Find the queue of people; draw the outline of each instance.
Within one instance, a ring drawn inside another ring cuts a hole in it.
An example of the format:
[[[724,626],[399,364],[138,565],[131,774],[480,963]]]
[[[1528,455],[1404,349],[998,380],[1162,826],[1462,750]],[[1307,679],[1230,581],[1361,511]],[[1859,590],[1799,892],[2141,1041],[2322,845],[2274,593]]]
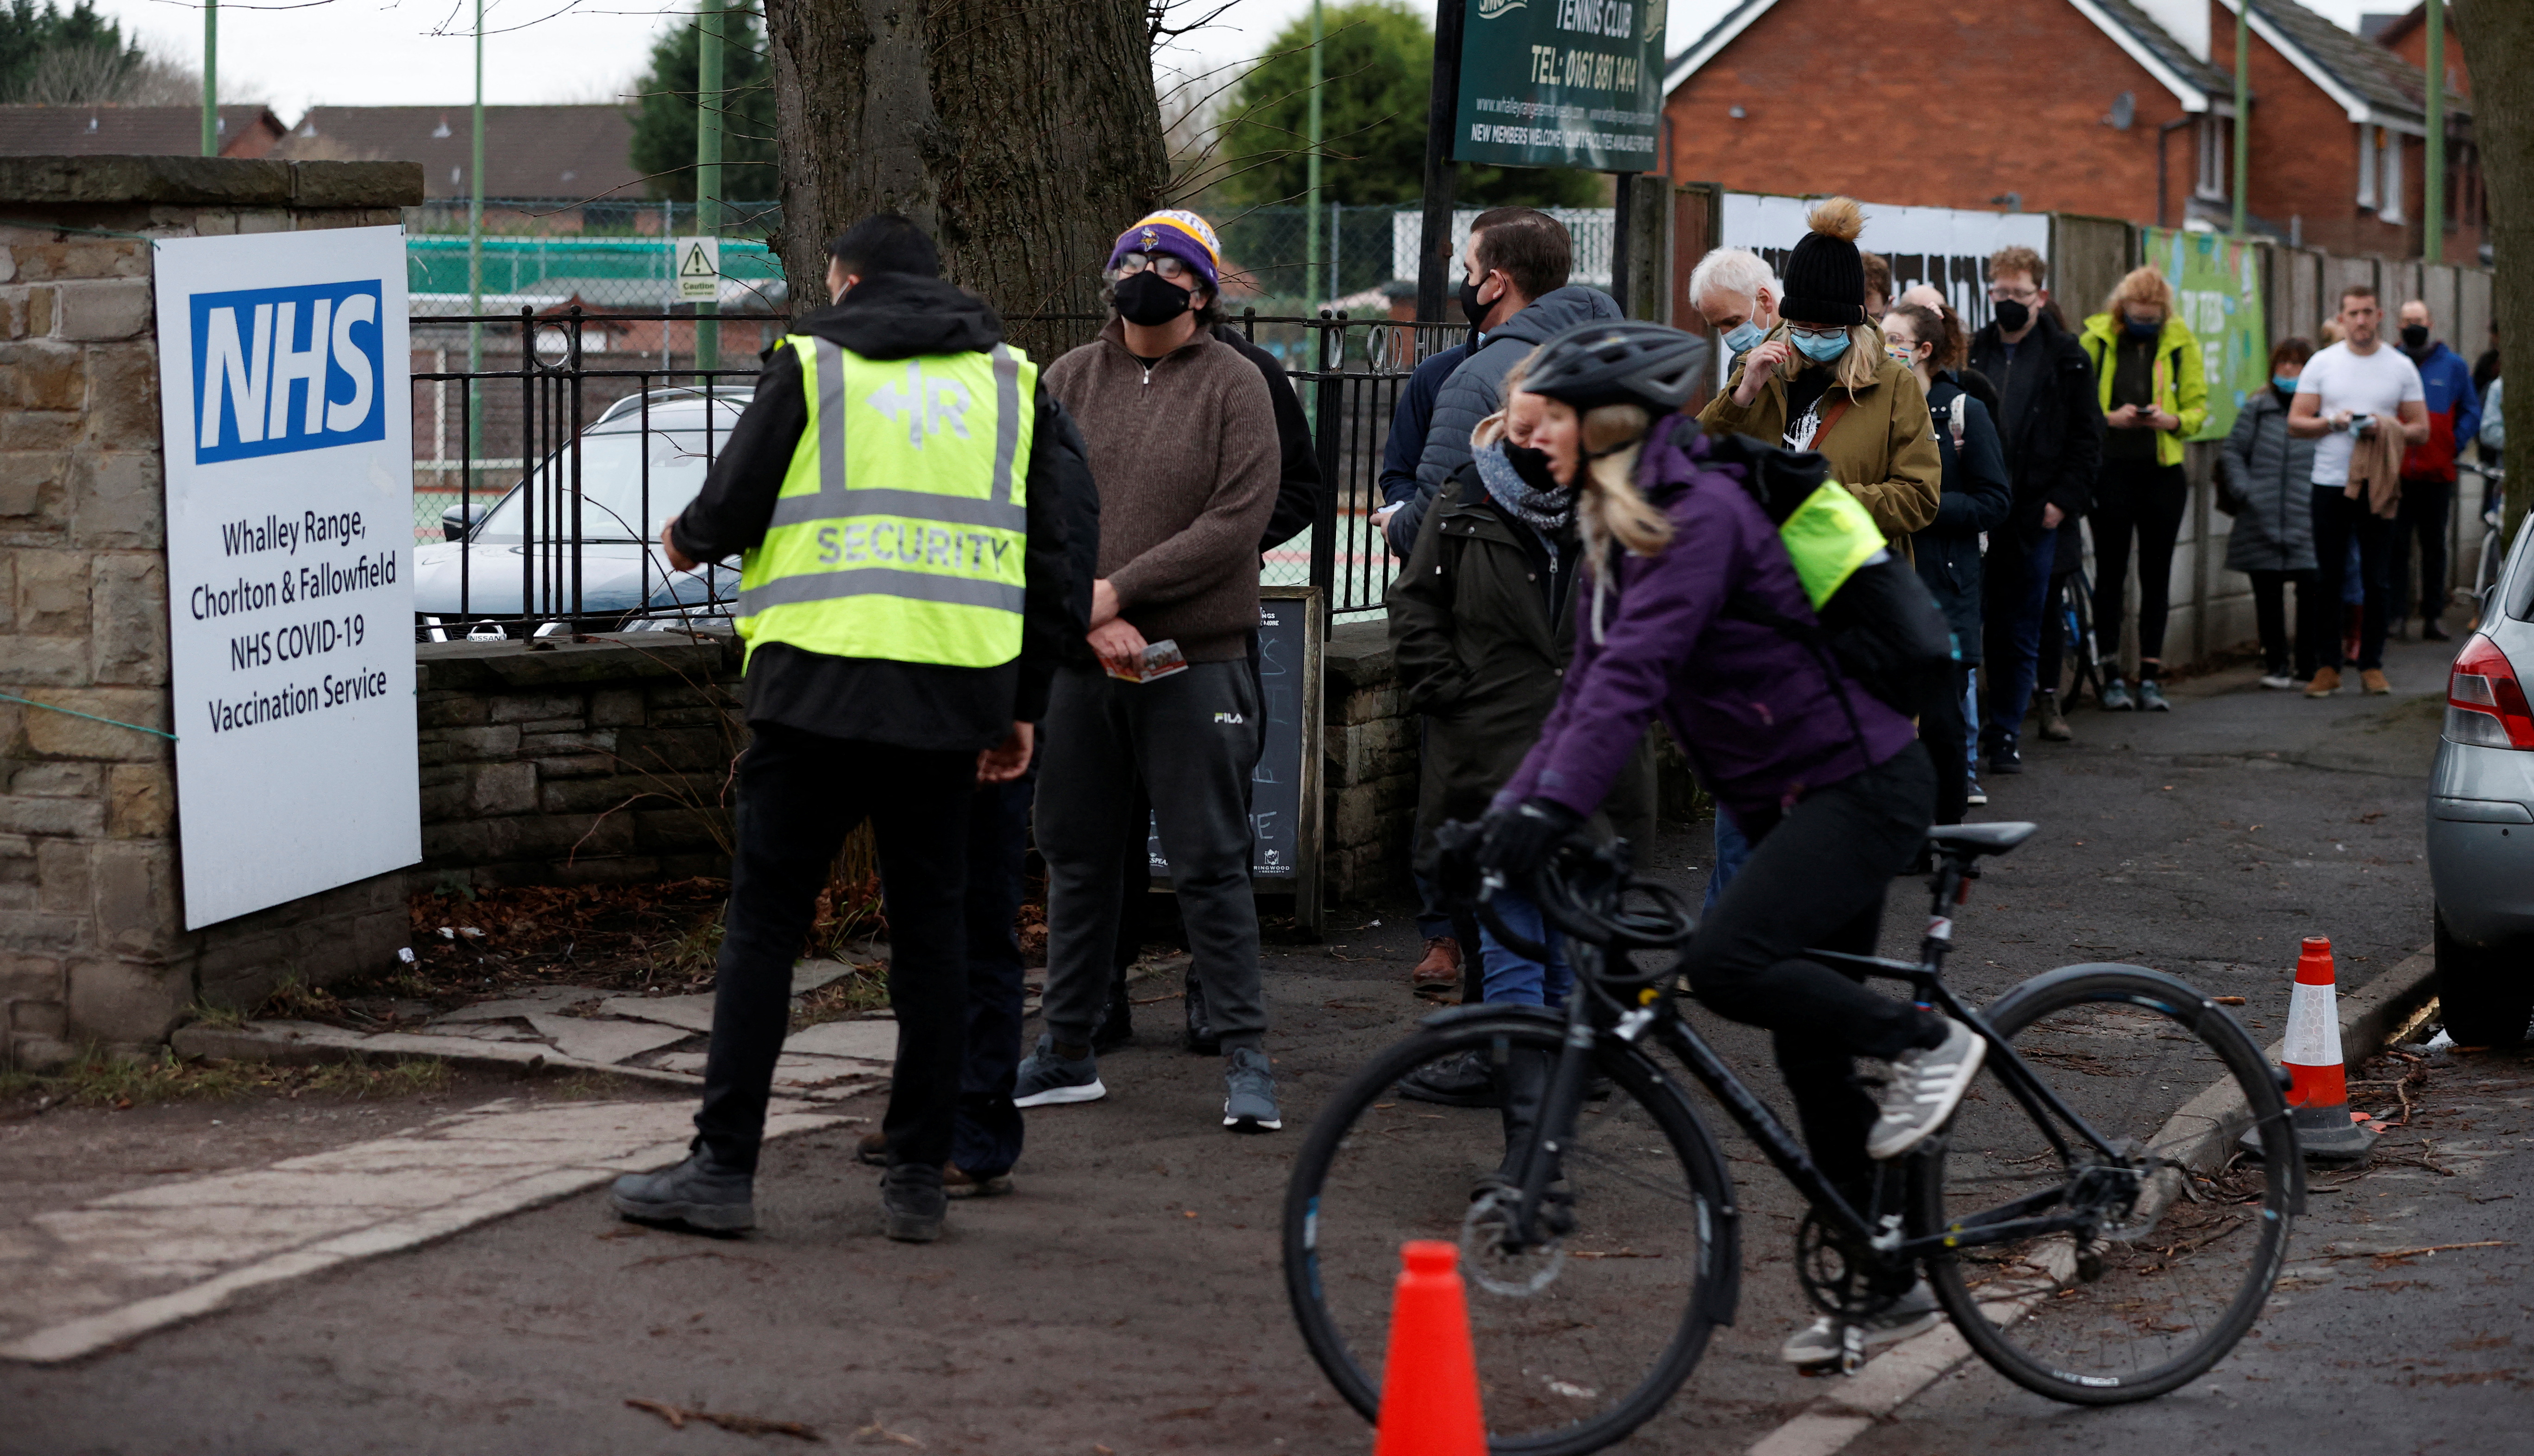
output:
[[[1992,320],[1979,330],[1858,246],[1865,215],[1843,197],[1817,204],[1780,275],[1753,253],[1718,249],[1697,266],[1688,294],[1733,357],[1702,412],[1682,412],[1714,377],[1706,339],[1627,319],[1607,293],[1572,284],[1573,241],[1555,217],[1524,207],[1480,213],[1461,261],[1470,339],[1418,367],[1392,421],[1375,522],[1404,564],[1386,597],[1402,688],[1423,720],[1416,846],[1425,992],[1556,1007],[1572,970],[1512,940],[1553,944],[1523,877],[1570,835],[1651,839],[1658,717],[1716,802],[1717,858],[1689,979],[1709,1006],[1772,1031],[1815,1158],[1847,1186],[1938,1126],[1979,1062],[1967,1031],[1804,957],[1805,944],[1871,946],[1888,880],[1995,775],[2019,773],[2023,721],[2061,740],[2059,610],[2093,522],[2096,652],[2116,655],[2136,551],[2140,678],[2105,684],[2102,706],[2160,710],[2165,585],[2185,496],[2181,446],[2206,418],[2202,354],[2160,274],[2139,269],[2076,331],[2058,318],[2040,256],[2007,247],[1987,262]],[[948,1199],[1009,1193],[1030,1109],[1105,1099],[1099,1057],[1131,1035],[1120,971],[1134,957],[1148,834],[1159,834],[1191,951],[1186,1045],[1223,1061],[1222,1126],[1243,1134],[1281,1129],[1250,872],[1249,785],[1263,748],[1257,560],[1309,521],[1320,485],[1301,409],[1273,359],[1222,325],[1222,245],[1202,216],[1167,210],[1134,221],[1105,259],[1107,327],[1043,370],[1006,341],[995,310],[940,278],[935,242],[902,216],[868,217],[829,245],[829,305],[794,321],[695,501],[660,532],[673,568],[739,553],[750,746],[737,772],[736,849],[697,1133],[685,1163],[616,1183],[623,1216],[714,1231],[746,1229],[796,951],[845,833],[874,824],[887,905],[898,1048],[887,1113],[859,1154],[881,1168],[882,1227],[899,1241],[939,1238]],[[2401,348],[2383,342],[2373,293],[2348,290],[2330,348],[2284,341],[2225,446],[2221,502],[2238,521],[2228,563],[2255,580],[2267,685],[2333,691],[2342,657],[2333,611],[2352,558],[2373,594],[2356,665],[2378,692],[2394,532],[2443,530],[2411,494],[2451,488],[2454,446],[2480,424],[2470,378],[2407,305]],[[1822,645],[1824,602],[1868,569],[1899,576],[1955,661],[1933,680],[1863,682]],[[1420,1069],[1404,1096],[1500,1110],[1510,1148],[1538,1112],[1540,1067],[1469,1063]],[[1049,946],[1043,1029],[1026,1056],[1017,913],[1031,841],[1047,864]],[[1781,534],[1760,463],[1789,455],[1827,469],[1805,535]],[[1509,875],[1504,940],[1457,916],[1474,867]],[[1919,1289],[1900,1292],[1872,1340],[1934,1316]],[[1895,1065],[1879,1106],[1849,1080],[1859,1055]],[[1446,862],[1440,828],[1478,819],[1477,859]],[[1828,1321],[1787,1342],[1788,1361],[1816,1361]],[[2423,563],[2431,629],[2444,563]]]

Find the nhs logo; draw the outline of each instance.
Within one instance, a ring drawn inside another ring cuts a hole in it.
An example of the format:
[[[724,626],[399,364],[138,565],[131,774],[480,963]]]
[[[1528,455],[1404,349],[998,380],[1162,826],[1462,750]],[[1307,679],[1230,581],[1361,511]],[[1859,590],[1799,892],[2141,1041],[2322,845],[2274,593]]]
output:
[[[195,457],[202,464],[383,440],[386,430],[381,280],[355,281],[197,294],[190,298]]]

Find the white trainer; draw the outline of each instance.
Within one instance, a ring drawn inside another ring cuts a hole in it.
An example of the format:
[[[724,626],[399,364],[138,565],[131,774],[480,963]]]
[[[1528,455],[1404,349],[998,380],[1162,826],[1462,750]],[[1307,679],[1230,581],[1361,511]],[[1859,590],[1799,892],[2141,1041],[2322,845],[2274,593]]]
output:
[[[1867,1140],[1867,1155],[1876,1161],[1894,1159],[1915,1148],[1946,1122],[1965,1094],[1984,1058],[1984,1044],[1968,1026],[1944,1017],[1948,1032],[1945,1042],[1931,1050],[1910,1049],[1892,1061],[1890,1077],[1882,1091],[1880,1116]]]

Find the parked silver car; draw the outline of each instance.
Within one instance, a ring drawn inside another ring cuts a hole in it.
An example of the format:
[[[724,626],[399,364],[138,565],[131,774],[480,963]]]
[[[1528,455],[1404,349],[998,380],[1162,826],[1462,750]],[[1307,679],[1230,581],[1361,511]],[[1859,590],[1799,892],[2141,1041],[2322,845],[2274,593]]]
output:
[[[2436,906],[2436,951],[2444,1022],[2452,1039],[2464,1045],[2508,1045],[2523,1040],[2534,1011],[2534,703],[2530,703],[2524,671],[2534,668],[2534,531],[2520,531],[2506,562],[2482,601],[2479,626],[2462,643],[2452,664],[2442,739],[2429,785],[2428,852]]]
[[[714,392],[707,442],[707,401],[691,390],[656,391],[648,396],[647,425],[641,395],[616,401],[572,444],[552,453],[497,500],[475,504],[471,525],[452,505],[442,516],[447,542],[415,548],[417,617],[454,637],[477,619],[568,614],[572,609],[576,555],[581,614],[633,618],[684,612],[727,615],[737,600],[740,565],[736,556],[686,574],[672,571],[656,539],[660,522],[682,511],[700,491],[708,465],[707,446],[717,454],[752,395],[746,390]],[[580,532],[575,540],[570,518],[572,470],[578,455]]]

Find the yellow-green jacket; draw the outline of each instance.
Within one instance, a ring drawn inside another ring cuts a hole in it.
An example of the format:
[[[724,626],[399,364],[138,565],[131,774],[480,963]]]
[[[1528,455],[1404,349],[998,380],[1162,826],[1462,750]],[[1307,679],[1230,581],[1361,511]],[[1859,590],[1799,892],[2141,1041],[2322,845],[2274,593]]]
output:
[[[2184,443],[2203,429],[2207,414],[2207,391],[2203,355],[2195,334],[2177,316],[2167,316],[2155,347],[2152,398],[2160,410],[2177,416],[2181,424],[2176,431],[2157,431],[2157,461],[2164,465],[2180,464],[2184,458]],[[2100,406],[2107,416],[2113,406],[2113,372],[2124,324],[2109,312],[2087,317],[2080,334],[2080,342],[2094,367]]]

